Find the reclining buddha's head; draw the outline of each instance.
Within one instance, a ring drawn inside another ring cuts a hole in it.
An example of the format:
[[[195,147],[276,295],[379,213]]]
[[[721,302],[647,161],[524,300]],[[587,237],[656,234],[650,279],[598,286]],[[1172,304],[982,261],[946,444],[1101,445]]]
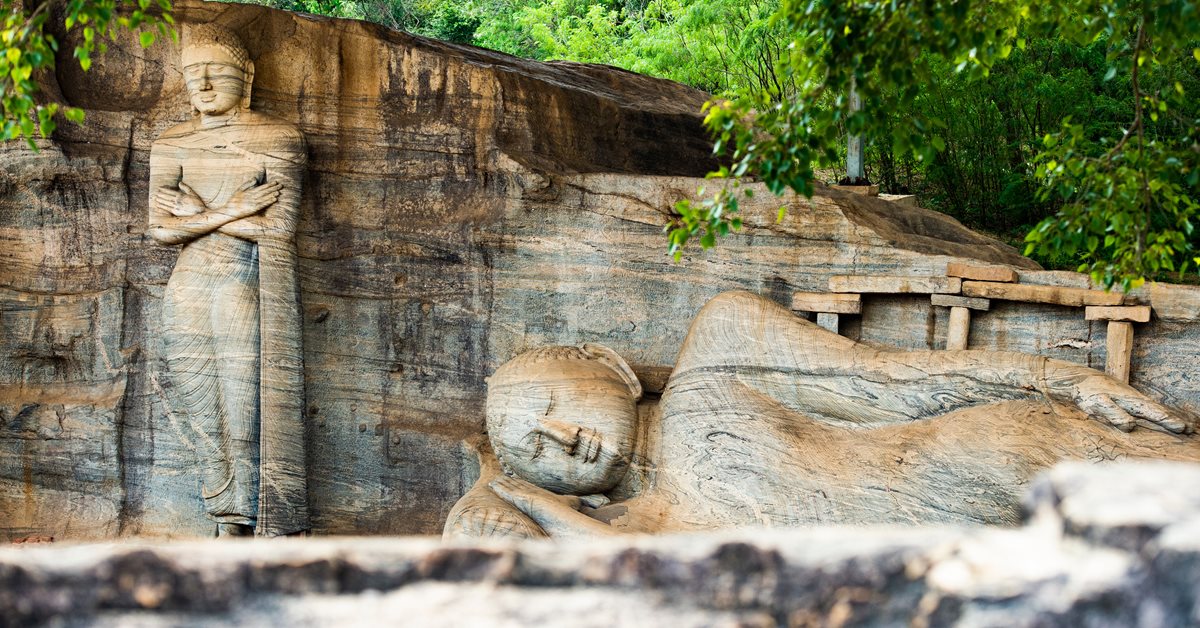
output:
[[[560,494],[585,495],[603,493],[615,487],[628,470],[636,439],[638,424],[637,404],[643,389],[629,366],[614,351],[600,345],[588,344],[581,347],[553,346],[528,351],[501,366],[489,380],[487,402],[487,427],[495,453],[505,471],[541,487]]]

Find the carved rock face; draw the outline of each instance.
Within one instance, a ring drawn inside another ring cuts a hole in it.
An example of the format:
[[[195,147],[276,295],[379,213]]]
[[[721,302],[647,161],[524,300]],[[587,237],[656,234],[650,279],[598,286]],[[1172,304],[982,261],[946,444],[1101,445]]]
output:
[[[637,400],[641,394],[640,386],[627,365],[612,350],[594,345],[583,347],[549,347],[525,353],[500,367],[490,380],[487,401],[487,426],[494,450],[507,470],[532,483],[557,493],[582,495],[606,492],[615,486],[626,473],[635,442],[637,427]]]
[[[247,75],[241,63],[220,46],[200,45],[185,48],[182,55],[184,77],[191,104],[195,109],[203,114],[212,116],[221,115],[235,109],[242,101],[247,85]]]

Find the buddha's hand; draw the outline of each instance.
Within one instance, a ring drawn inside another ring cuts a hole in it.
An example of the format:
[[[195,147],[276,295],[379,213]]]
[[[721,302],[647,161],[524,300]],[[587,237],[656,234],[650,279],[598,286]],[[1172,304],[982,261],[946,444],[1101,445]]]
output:
[[[225,205],[222,212],[237,219],[251,216],[271,206],[279,199],[282,189],[282,184],[277,181],[269,181],[257,186],[257,179],[250,178],[243,183]]]
[[[1174,433],[1187,433],[1192,431],[1193,426],[1175,413],[1130,386],[1092,369],[1078,367],[1062,369],[1055,373],[1047,373],[1047,382],[1055,396],[1073,403],[1090,416],[1103,421],[1125,432],[1133,431],[1139,419],[1153,428]]]
[[[154,201],[157,208],[161,211],[169,213],[177,217],[187,217],[196,215],[206,210],[206,205],[197,193],[186,184],[181,181],[178,185],[178,189],[163,187],[156,189]]]
[[[489,483],[489,487],[497,495],[536,521],[545,516],[564,511],[577,511],[581,504],[580,497],[556,494],[518,478],[501,475]]]

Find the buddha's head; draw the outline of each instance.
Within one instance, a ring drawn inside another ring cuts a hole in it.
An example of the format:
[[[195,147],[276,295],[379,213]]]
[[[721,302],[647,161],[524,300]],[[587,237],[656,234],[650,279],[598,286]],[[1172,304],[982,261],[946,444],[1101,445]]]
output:
[[[637,402],[642,394],[641,385],[626,362],[610,348],[589,344],[582,347],[545,347],[524,353],[501,366],[489,380],[487,402],[487,426],[494,451],[506,472],[559,494],[587,495],[608,492],[626,475],[635,446],[638,425]]]
[[[211,24],[203,24],[191,28],[188,33],[188,41],[182,52],[182,65],[185,82],[191,104],[200,113],[207,116],[219,116],[239,108],[248,110],[254,73],[254,67],[246,49],[236,34],[225,28]]]

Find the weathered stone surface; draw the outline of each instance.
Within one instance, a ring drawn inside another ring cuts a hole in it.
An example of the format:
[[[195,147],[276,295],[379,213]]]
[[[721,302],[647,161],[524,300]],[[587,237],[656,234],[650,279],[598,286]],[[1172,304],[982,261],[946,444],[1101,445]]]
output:
[[[436,533],[453,503],[477,478],[475,456],[459,444],[483,428],[485,378],[500,364],[532,346],[601,342],[625,355],[640,376],[670,370],[689,323],[704,302],[727,289],[747,289],[786,305],[796,291],[825,291],[832,274],[940,276],[951,261],[1020,267],[1022,283],[1089,287],[1082,275],[1042,272],[1015,251],[940,214],[821,187],[813,200],[790,198],[784,221],[775,222],[779,201],[763,191],[741,209],[747,227],[710,252],[689,251],[678,265],[667,256],[661,229],[674,203],[703,185],[711,148],[699,125],[703,93],[610,68],[566,63],[542,64],[392,32],[368,24],[302,16],[256,6],[177,2],[181,24],[218,20],[244,36],[256,66],[253,108],[296,124],[310,143],[297,238],[304,332],[311,519],[316,532],[326,534]],[[160,319],[163,291],[177,254],[146,236],[149,146],[162,131],[188,118],[185,90],[172,44],[143,49],[124,37],[85,74],[64,54],[46,92],[88,110],[85,127],[65,126],[35,154],[17,142],[0,148],[0,538],[194,537],[213,534],[203,514],[193,441],[166,403]],[[1104,364],[1103,326],[1059,306],[997,303],[972,322],[971,347],[1030,352],[1092,366]],[[1131,383],[1175,409],[1200,413],[1200,328],[1160,313],[1137,334]],[[948,312],[915,295],[864,296],[863,316],[841,320],[841,333],[859,340],[895,348],[929,349],[943,342]],[[1188,303],[1200,289],[1177,287],[1171,303]]]
[[[1180,626],[1193,624],[1200,611],[1200,500],[1178,487],[1200,481],[1195,465],[1123,463],[1060,467],[1038,481],[1026,502],[1034,517],[1018,529],[932,527],[917,529],[840,527],[799,530],[762,530],[560,543],[545,541],[443,545],[427,539],[371,539],[148,543],[0,548],[0,625],[301,625],[411,623],[427,626],[489,625],[636,626],[788,625],[933,626]]]

